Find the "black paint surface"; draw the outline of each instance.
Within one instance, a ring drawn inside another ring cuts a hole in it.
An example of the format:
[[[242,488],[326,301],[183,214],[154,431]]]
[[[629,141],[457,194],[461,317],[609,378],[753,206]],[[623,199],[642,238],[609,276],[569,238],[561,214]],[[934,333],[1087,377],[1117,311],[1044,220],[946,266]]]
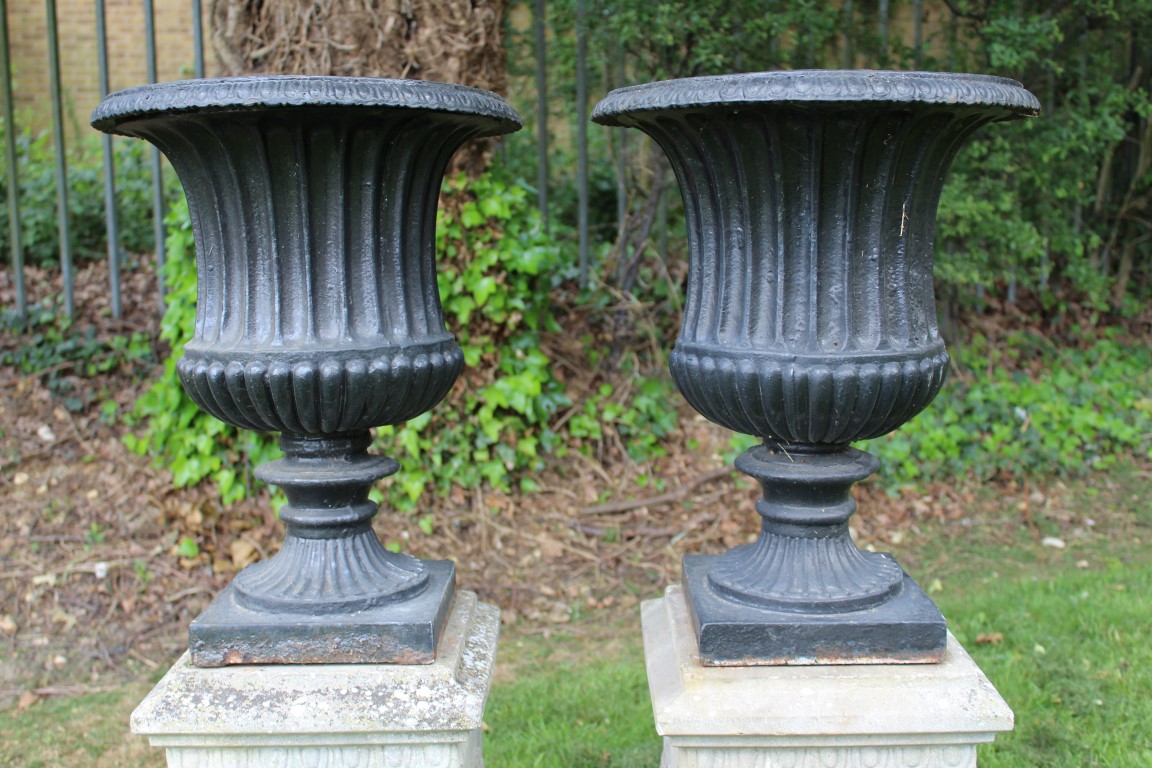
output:
[[[796,71],[695,78],[645,84],[613,91],[595,108],[592,119],[606,125],[635,127],[652,136],[666,153],[679,180],[687,223],[690,263],[682,328],[669,362],[673,378],[690,404],[711,421],[764,440],[737,460],[737,468],[760,481],[765,495],[756,508],[764,520],[759,541],[716,557],[685,560],[685,580],[706,663],[846,663],[880,659],[932,661],[944,651],[945,631],[939,612],[891,558],[858,551],[849,536],[850,487],[879,467],[874,458],[848,447],[851,442],[886,435],[927,407],[942,386],[950,362],[937,327],[932,278],[932,257],[936,210],[948,166],[968,136],[987,123],[1036,115],[1039,101],[1015,81],[987,76],[871,71]]]
[[[401,423],[433,408],[451,388],[463,368],[463,354],[443,323],[434,262],[436,208],[441,181],[453,152],[470,139],[512,132],[521,124],[515,111],[494,94],[460,86],[409,80],[282,76],[189,81],[146,86],[111,94],[96,108],[92,121],[99,130],[147,139],[170,159],[187,193],[197,252],[198,297],[195,331],[177,368],[192,400],[212,415],[239,428],[280,432],[285,458],[257,469],[258,477],[283,489],[290,500],[280,511],[288,532],[280,553],[246,569],[190,628],[193,661],[207,667],[231,663],[430,662],[453,595],[455,571],[449,562],[426,562],[384,549],[370,526],[378,506],[367,497],[374,482],[398,470],[395,460],[369,455],[370,428]]]

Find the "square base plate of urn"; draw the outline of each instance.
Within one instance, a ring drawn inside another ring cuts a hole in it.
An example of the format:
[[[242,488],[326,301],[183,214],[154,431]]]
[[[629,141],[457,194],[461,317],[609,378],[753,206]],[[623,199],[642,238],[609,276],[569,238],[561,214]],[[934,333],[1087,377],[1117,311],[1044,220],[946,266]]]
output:
[[[684,592],[699,645],[699,659],[704,666],[748,666],[852,664],[918,664],[939,662],[944,656],[948,633],[943,615],[927,595],[906,573],[899,590],[883,604],[862,610],[831,614],[810,614],[776,611],[735,601],[717,593],[708,582],[708,573],[717,555],[686,555],[683,559]]]
[[[428,585],[422,592],[403,601],[353,613],[308,615],[283,613],[275,614],[250,610],[237,602],[234,586],[230,585],[189,625],[189,648],[192,664],[201,667],[217,667],[238,664],[431,664],[455,595],[455,564],[447,560],[423,561],[429,575]]]

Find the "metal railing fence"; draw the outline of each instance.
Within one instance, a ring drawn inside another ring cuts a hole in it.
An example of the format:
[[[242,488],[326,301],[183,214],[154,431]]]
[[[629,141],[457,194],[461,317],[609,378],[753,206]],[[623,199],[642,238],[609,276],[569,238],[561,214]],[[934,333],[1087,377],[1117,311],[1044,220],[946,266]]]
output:
[[[19,136],[13,96],[9,5],[24,9],[43,1],[46,15],[51,122],[55,157],[56,207],[60,267],[63,281],[62,308],[70,317],[74,312],[72,233],[69,220],[68,157],[64,124],[58,5],[73,0],[0,0],[0,107],[3,111],[11,276],[15,312],[22,317],[27,309],[25,266],[30,244],[21,241],[21,185],[18,147]],[[574,45],[575,145],[576,231],[578,235],[578,273],[581,287],[588,285],[590,265],[590,141],[588,121],[589,85],[607,90],[625,84],[624,48],[596,52],[590,65],[589,47],[597,47],[591,0],[571,0],[572,29],[559,32]],[[535,107],[538,203],[545,222],[549,222],[549,186],[555,190],[555,180],[550,181],[549,158],[555,148],[549,122],[556,119],[547,97],[570,83],[549,84],[548,46],[558,44],[557,36],[549,37],[545,10],[560,7],[538,0],[532,3],[531,37],[537,101]],[[121,275],[124,264],[124,242],[129,222],[118,218],[118,181],[124,186],[126,177],[117,175],[116,139],[106,134],[101,137],[103,201],[111,312],[117,319],[122,313]],[[164,168],[159,150],[150,147],[152,238],[157,276],[157,293],[161,306],[164,298],[165,226]],[[111,87],[109,32],[124,32],[119,17],[115,29],[109,30],[107,0],[94,0],[98,97],[107,96]],[[625,135],[612,135],[610,148],[593,145],[592,149],[610,162],[617,181],[618,224],[629,216],[625,180],[629,151]],[[203,0],[164,0],[166,12],[177,6],[191,8],[192,76],[205,77]],[[144,39],[146,72],[142,78],[154,83],[158,81],[156,0],[138,0],[143,20],[138,31]],[[913,18],[911,40],[904,40],[918,68],[928,49],[922,24],[925,0],[905,0],[902,5]],[[860,57],[852,39],[860,11],[851,0],[843,0],[838,8],[843,20],[842,65],[851,67]],[[879,60],[887,60],[890,37],[888,8],[897,4],[884,1],[877,34],[882,43]],[[660,200],[656,242],[666,242],[666,204]],[[782,44],[779,35],[772,38],[769,54],[775,61]],[[955,39],[957,19],[954,13],[947,28]],[[791,44],[811,60],[813,51],[800,51],[802,39]],[[736,35],[743,34],[744,25],[736,18]],[[946,46],[950,63],[954,40]],[[891,31],[891,40],[908,36]],[[601,222],[596,230],[602,234],[607,231]]]
[[[56,0],[44,0],[51,125],[55,160],[56,210],[60,264],[63,286],[62,296],[63,310],[70,317],[75,314],[72,234],[70,230],[68,148],[65,131],[60,42],[60,22]],[[3,111],[11,281],[15,298],[14,312],[21,318],[26,315],[25,246],[21,234],[22,219],[18,143],[20,137],[12,86],[13,81],[8,0],[0,0],[0,107]],[[121,269],[123,265],[120,224],[117,213],[117,177],[113,138],[105,133],[102,137],[104,207],[111,311],[114,318],[122,316]],[[151,158],[153,236],[160,301],[164,294],[162,274],[165,255],[165,204],[163,163],[159,151],[153,148]],[[110,92],[110,73],[106,0],[95,0],[98,95],[102,98]],[[153,0],[143,0],[144,20],[144,39],[148,82],[157,83],[157,40]],[[191,7],[194,62],[194,76],[199,78],[205,75],[202,0],[188,0]]]
[[[5,122],[5,153],[7,168],[7,189],[9,225],[10,255],[12,267],[12,278],[16,300],[18,316],[22,318],[26,315],[26,302],[19,199],[19,172],[17,160],[13,96],[11,84],[12,80],[9,51],[9,38],[7,6],[6,0],[0,0],[0,96]]]

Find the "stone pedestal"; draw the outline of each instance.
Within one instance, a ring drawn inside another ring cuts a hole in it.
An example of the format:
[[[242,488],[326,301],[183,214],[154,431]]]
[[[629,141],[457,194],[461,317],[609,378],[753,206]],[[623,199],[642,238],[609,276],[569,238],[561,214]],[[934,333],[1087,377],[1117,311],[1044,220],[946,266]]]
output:
[[[976,744],[993,741],[996,733],[1011,730],[1014,718],[1009,707],[953,636],[949,634],[943,661],[937,664],[887,665],[708,667],[701,665],[696,637],[681,587],[669,587],[664,598],[644,603],[642,617],[647,670],[657,730],[664,739],[663,768],[973,768],[976,764]]]
[[[169,768],[316,768],[323,765],[344,768],[483,768],[481,741],[482,714],[491,681],[499,626],[499,610],[479,601],[473,592],[458,592],[434,663],[419,665],[358,664],[239,666],[220,668],[195,668],[185,653],[132,715],[132,732],[148,736],[152,745],[166,749]]]

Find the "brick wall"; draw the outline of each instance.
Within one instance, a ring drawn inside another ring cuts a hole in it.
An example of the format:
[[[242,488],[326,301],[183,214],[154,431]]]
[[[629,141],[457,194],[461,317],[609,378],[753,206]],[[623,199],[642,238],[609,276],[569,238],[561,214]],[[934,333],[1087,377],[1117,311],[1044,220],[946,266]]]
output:
[[[50,128],[50,88],[45,0],[8,0],[10,50],[17,118],[21,126],[35,130]],[[69,134],[86,129],[88,116],[99,99],[95,1],[91,0],[56,0],[60,48],[60,63],[65,112]],[[144,0],[106,0],[106,18],[111,89],[116,90],[147,82]],[[158,80],[164,81],[191,78],[194,74],[192,0],[154,0]],[[203,0],[206,75],[217,75],[215,57],[210,48],[207,12],[211,0]]]

